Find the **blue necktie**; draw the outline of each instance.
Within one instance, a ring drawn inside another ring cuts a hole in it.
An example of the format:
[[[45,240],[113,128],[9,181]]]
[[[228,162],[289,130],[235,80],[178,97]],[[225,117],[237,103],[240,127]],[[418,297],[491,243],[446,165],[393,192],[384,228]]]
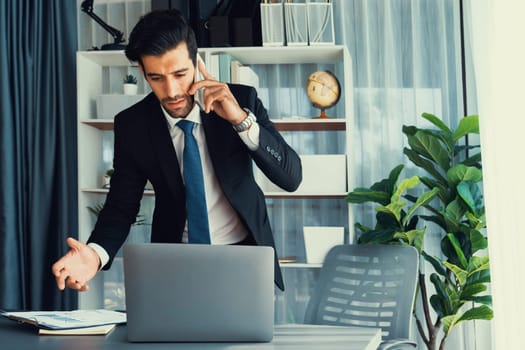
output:
[[[183,176],[186,188],[186,203],[188,226],[188,239],[189,243],[197,243],[210,244],[210,238],[207,209],[204,188],[204,183],[203,174],[198,146],[192,131],[194,126],[193,122],[186,120],[182,120],[175,124],[183,130],[185,142],[183,156]]]

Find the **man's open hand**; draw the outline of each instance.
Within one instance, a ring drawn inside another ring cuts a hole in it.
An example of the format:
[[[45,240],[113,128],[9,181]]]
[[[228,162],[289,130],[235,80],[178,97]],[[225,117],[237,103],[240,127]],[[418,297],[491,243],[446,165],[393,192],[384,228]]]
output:
[[[57,285],[60,290],[64,290],[66,286],[72,289],[80,291],[87,291],[89,288],[87,284],[96,274],[99,268],[100,263],[100,259],[95,251],[90,247],[85,244],[78,241],[73,238],[69,237],[66,242],[71,249],[52,266],[52,272],[56,279]]]

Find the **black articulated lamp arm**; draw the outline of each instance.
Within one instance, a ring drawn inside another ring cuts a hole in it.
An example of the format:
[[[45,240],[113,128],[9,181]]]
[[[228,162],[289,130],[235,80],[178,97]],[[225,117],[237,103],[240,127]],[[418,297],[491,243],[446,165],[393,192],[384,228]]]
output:
[[[93,12],[93,4],[94,0],[86,0],[81,3],[81,10],[84,12],[94,20],[108,32],[110,33],[114,40],[113,44],[108,44],[102,45],[101,50],[123,50],[126,46],[119,43],[124,42],[123,36],[124,34],[120,31],[104,22],[100,17]]]

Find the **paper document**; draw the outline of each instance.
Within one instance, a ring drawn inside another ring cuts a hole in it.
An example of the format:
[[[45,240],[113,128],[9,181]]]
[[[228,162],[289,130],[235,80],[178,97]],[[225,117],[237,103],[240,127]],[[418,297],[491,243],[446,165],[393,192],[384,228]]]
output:
[[[53,329],[39,328],[37,332],[41,335],[105,335],[112,331],[116,326],[116,324],[109,324],[107,325],[88,327],[68,329]]]
[[[20,322],[29,323],[41,328],[51,329],[55,330],[62,329],[69,329],[89,327],[99,326],[111,324],[120,324],[126,322],[126,313],[108,310],[100,309],[98,310],[85,310],[63,311],[41,311],[19,312],[2,312],[2,315],[9,318]]]

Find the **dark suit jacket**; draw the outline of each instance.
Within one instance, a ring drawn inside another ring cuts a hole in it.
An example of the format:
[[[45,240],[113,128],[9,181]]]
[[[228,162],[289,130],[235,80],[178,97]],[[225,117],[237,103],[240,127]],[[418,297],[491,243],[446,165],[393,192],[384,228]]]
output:
[[[126,238],[139,210],[141,197],[147,180],[151,181],[155,194],[155,205],[152,222],[151,242],[181,242],[186,217],[184,184],[166,120],[157,97],[152,93],[140,102],[121,112],[115,117],[114,130],[114,172],[106,202],[88,242],[95,242],[106,249],[111,261],[103,268],[108,269],[116,253]],[[201,112],[202,121],[211,160],[219,183],[226,197],[239,216],[258,245],[274,246],[274,241],[268,217],[264,195],[253,178],[252,159],[269,179],[287,191],[294,191],[303,179],[300,158],[276,130],[261,102],[257,97],[255,89],[239,85],[229,85],[240,106],[250,110],[256,115],[260,130],[260,142],[258,150],[250,151],[233,129],[231,124],[215,114]],[[284,286],[276,254],[275,269],[275,284],[283,290]]]

